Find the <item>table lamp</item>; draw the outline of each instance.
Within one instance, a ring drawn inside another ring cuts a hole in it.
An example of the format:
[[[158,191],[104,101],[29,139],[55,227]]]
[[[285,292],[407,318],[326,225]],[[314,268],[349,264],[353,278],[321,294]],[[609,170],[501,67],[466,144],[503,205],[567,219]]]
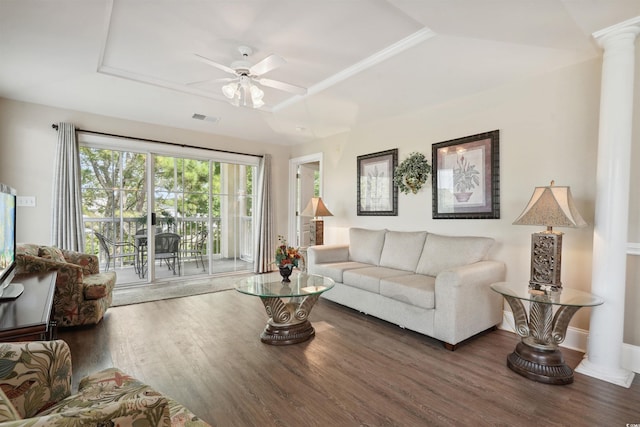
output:
[[[534,225],[547,226],[546,230],[532,234],[531,247],[531,267],[530,288],[558,291],[562,289],[561,273],[562,232],[553,231],[553,227],[569,227],[573,228],[582,227],[586,224],[574,204],[569,187],[561,186],[556,187],[553,180],[548,187],[536,187],[528,204],[519,217],[514,221],[514,225]]]
[[[310,223],[310,245],[323,245],[323,233],[324,225],[323,220],[318,217],[329,216],[333,216],[332,214],[325,205],[320,197],[312,197],[305,209],[302,211],[301,216],[310,216],[314,217]]]

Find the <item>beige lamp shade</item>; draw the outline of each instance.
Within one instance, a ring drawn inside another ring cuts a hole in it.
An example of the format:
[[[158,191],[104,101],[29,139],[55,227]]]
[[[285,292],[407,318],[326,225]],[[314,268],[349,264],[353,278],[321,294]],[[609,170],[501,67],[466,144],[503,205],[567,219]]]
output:
[[[320,197],[312,197],[305,209],[302,211],[301,216],[319,217],[328,216],[333,216],[332,214],[325,205]]]
[[[551,185],[546,187],[536,187],[532,196],[527,206],[518,218],[514,221],[513,225],[537,225],[549,227],[569,227],[574,228],[586,226],[586,223],[578,211],[573,200],[569,187],[563,186],[553,186],[553,180]]]

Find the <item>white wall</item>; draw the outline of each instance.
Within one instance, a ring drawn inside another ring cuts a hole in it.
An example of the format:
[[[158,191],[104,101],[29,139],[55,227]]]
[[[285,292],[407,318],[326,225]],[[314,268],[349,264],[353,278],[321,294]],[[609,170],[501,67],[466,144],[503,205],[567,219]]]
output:
[[[51,205],[52,183],[55,150],[57,141],[57,132],[50,126],[54,123],[63,122],[75,123],[77,128],[128,136],[180,143],[201,147],[232,151],[250,154],[272,153],[272,178],[274,183],[287,183],[287,171],[289,154],[289,147],[270,145],[172,128],[151,125],[79,112],[8,100],[0,98],[0,181],[16,188],[20,195],[35,196],[37,201],[36,208],[18,207],[17,239],[22,242],[49,243],[51,231]],[[275,217],[277,227],[276,234],[285,234],[287,229],[287,187],[273,184]]]
[[[50,233],[50,202],[53,156],[57,134],[49,125],[62,121],[74,122],[79,128],[257,154],[272,152],[277,234],[287,234],[287,159],[320,152],[324,153],[323,198],[335,216],[325,218],[325,243],[346,242],[348,228],[352,226],[406,230],[420,229],[438,233],[486,235],[498,240],[490,257],[507,262],[507,280],[527,281],[529,277],[530,235],[538,228],[511,225],[527,202],[535,186],[547,185],[553,179],[557,185],[570,185],[579,209],[589,226],[582,229],[565,229],[562,278],[565,286],[590,291],[592,240],[595,197],[595,177],[598,131],[601,60],[593,60],[541,76],[481,93],[432,108],[420,110],[381,122],[356,128],[349,132],[293,148],[273,146],[58,109],[0,99],[0,180],[16,187],[21,194],[37,196],[37,208],[20,208],[19,240],[48,242]],[[398,147],[400,162],[412,151],[421,151],[431,159],[431,144],[487,131],[500,129],[501,220],[433,220],[431,216],[431,182],[416,195],[400,194],[398,217],[357,217],[356,212],[356,156]],[[640,346],[640,256],[630,256],[625,321],[625,343]],[[640,171],[635,166],[632,170],[632,186],[629,236],[631,242],[640,242],[640,195],[635,184],[640,178]],[[636,82],[635,97],[633,165],[640,164],[640,82]],[[573,319],[571,327],[588,329],[589,309],[581,309]],[[636,51],[636,75],[640,70],[640,46]]]
[[[420,230],[455,235],[468,234],[494,237],[498,242],[490,256],[507,263],[507,280],[527,282],[529,278],[530,234],[539,231],[540,227],[511,225],[513,221],[523,210],[536,186],[544,186],[555,180],[556,185],[569,185],[583,218],[591,225],[581,229],[564,229],[562,275],[564,286],[590,291],[591,259],[595,193],[595,174],[598,132],[600,72],[601,62],[592,61],[441,105],[434,108],[417,111],[356,129],[320,142],[294,148],[292,155],[299,156],[320,151],[324,153],[324,199],[334,216],[325,218],[325,243],[346,242],[348,227],[355,226],[401,230]],[[395,217],[358,217],[356,213],[356,156],[394,148],[399,148],[399,162],[415,151],[422,152],[431,160],[431,144],[488,131],[500,129],[500,174],[501,220],[432,220],[432,198],[431,181],[416,195],[399,194],[399,214]],[[570,325],[588,330],[589,308],[578,312]]]

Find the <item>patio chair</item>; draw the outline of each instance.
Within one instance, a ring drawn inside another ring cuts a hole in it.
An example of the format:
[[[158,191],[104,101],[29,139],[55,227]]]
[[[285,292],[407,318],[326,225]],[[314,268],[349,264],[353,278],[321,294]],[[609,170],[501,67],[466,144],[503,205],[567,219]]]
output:
[[[166,264],[171,271],[176,275],[176,264],[178,268],[177,274],[180,275],[180,235],[173,233],[160,233],[155,235],[155,260],[165,261]]]
[[[208,234],[207,230],[201,230],[193,236],[188,240],[183,241],[183,246],[181,250],[181,255],[189,257],[194,257],[196,264],[196,269],[198,266],[198,257],[202,265],[203,272],[205,269],[204,256],[205,252]]]
[[[136,261],[136,254],[135,245],[129,242],[115,242],[102,234],[94,231],[94,233],[98,240],[102,250],[106,255],[106,260],[105,271],[108,271],[112,260],[114,264],[114,270],[115,268],[115,260],[117,259],[132,258],[134,267],[137,273],[138,267]]]

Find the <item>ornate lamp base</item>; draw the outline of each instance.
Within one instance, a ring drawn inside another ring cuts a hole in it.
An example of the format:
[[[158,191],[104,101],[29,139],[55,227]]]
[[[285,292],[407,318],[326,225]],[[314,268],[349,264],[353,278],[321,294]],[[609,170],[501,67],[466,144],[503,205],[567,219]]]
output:
[[[548,286],[556,290],[562,288],[561,276],[562,233],[545,231],[532,234],[531,243],[531,267],[530,284],[532,288],[537,289],[541,287]]]

